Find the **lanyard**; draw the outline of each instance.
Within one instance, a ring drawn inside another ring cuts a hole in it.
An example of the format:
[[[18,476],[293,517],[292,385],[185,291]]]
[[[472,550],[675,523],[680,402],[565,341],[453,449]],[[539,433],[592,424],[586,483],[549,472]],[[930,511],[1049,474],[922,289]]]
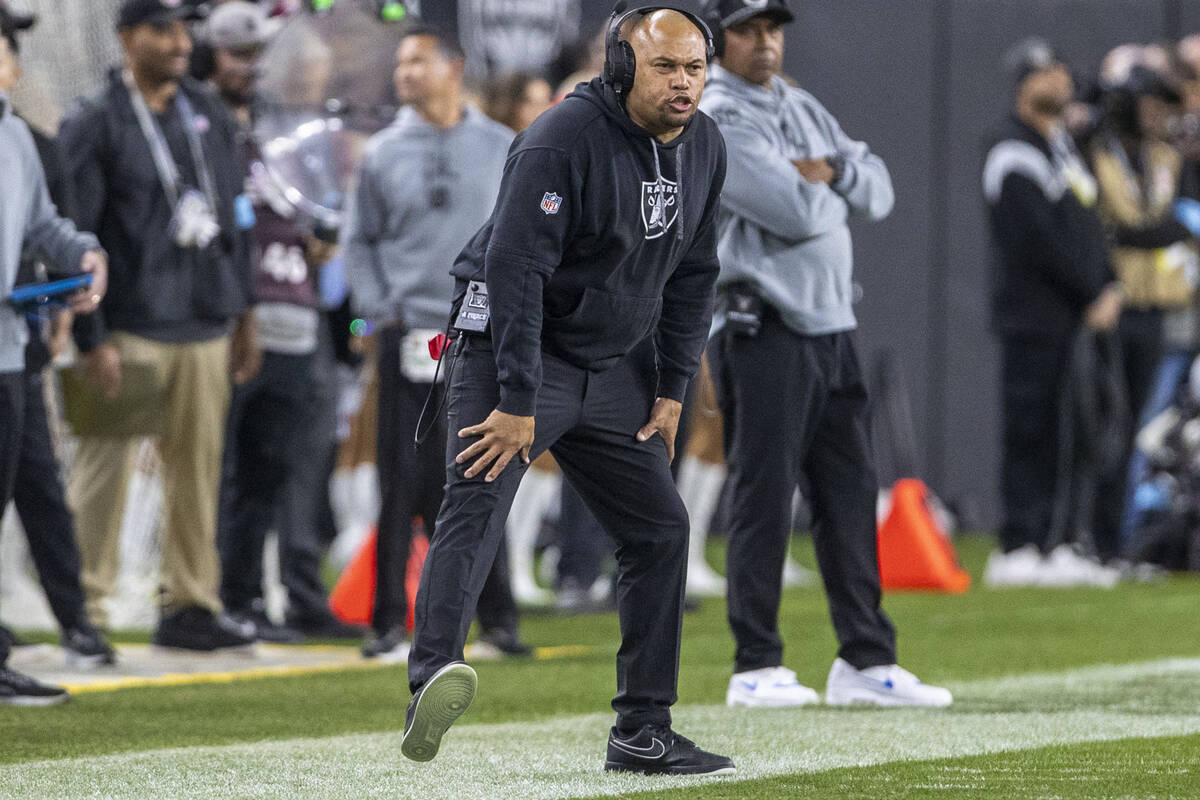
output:
[[[177,166],[164,136],[130,73],[126,71],[123,75],[139,125],[148,144],[164,191],[173,210],[179,205],[181,180]],[[174,103],[183,123],[192,160],[211,212],[216,213],[216,194],[204,151],[193,107],[181,88],[177,88],[174,97]]]

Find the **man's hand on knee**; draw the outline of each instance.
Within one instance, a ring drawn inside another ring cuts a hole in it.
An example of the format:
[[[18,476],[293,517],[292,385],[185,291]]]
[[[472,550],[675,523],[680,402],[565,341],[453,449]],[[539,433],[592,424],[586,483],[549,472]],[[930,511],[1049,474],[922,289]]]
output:
[[[649,422],[637,433],[637,440],[641,442],[647,441],[656,433],[660,435],[666,443],[668,452],[669,460],[673,460],[675,453],[675,440],[682,410],[682,404],[675,400],[659,397],[652,407]]]
[[[482,437],[461,452],[456,458],[456,463],[463,464],[475,459],[465,473],[466,478],[473,478],[492,465],[485,478],[488,483],[498,478],[513,457],[519,452],[524,462],[528,465],[535,432],[535,418],[531,416],[517,416],[494,410],[482,424],[461,429],[458,433],[459,439]]]

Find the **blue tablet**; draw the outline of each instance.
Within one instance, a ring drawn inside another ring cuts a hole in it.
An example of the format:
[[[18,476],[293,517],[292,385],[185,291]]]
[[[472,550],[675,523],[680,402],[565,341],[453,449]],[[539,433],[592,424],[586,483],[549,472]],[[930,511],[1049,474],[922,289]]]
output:
[[[7,300],[10,305],[20,308],[36,307],[59,301],[63,296],[91,286],[93,277],[90,273],[84,273],[66,278],[43,283],[29,284],[15,287]]]

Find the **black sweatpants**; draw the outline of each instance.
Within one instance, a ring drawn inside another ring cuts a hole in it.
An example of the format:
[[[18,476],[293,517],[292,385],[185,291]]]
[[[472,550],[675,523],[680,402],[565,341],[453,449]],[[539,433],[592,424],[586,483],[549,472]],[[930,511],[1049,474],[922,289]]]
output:
[[[31,556],[53,613],[61,628],[66,630],[86,623],[85,600],[80,580],[80,555],[77,544],[73,517],[66,502],[64,488],[49,426],[43,391],[43,376],[41,370],[26,370],[24,377],[24,421],[15,480],[12,487],[12,498],[28,540]]]
[[[1003,421],[1003,440],[1001,490],[1004,517],[999,536],[1003,551],[1010,552],[1031,543],[1043,551],[1047,548],[1052,522],[1060,465],[1060,395],[1070,356],[1070,333],[1064,336],[1004,336],[1001,341],[1001,374]]]
[[[729,538],[727,553],[728,617],[736,641],[735,672],[782,665],[783,645],[778,626],[783,571],[791,530],[793,496],[802,477],[807,479],[813,516],[813,539],[841,657],[859,669],[896,662],[894,627],[881,609],[881,590],[877,554],[876,503],[878,488],[869,431],[869,404],[850,332],[806,337],[788,329],[774,312],[768,313],[756,338],[721,332],[710,345],[709,356],[725,421],[726,450],[731,480]]]
[[[549,448],[566,477],[617,544],[617,600],[622,641],[616,660],[617,694],[612,703],[620,728],[633,729],[645,724],[668,724],[676,693],[689,520],[671,477],[665,443],[658,437],[638,443],[636,433],[647,422],[653,404],[657,378],[652,342],[646,341],[610,370],[594,374],[542,353],[543,381],[538,396],[533,458]],[[502,538],[506,517],[526,465],[516,456],[497,481],[486,484],[482,474],[468,480],[454,458],[474,440],[452,437],[446,448],[446,496],[440,512],[417,598],[415,638],[409,660],[410,689],[419,688],[437,669],[461,658],[473,608]],[[469,338],[454,370],[449,392],[447,414],[450,431],[482,422],[499,403],[497,371],[489,339]]]
[[[377,456],[381,501],[377,533],[377,582],[372,627],[381,636],[404,623],[407,615],[406,577],[414,517],[421,516],[428,529],[437,517],[444,495],[446,430],[445,416],[437,414],[436,394],[422,423],[434,425],[420,449],[414,447],[414,433],[431,384],[411,382],[402,374],[401,363],[404,332],[398,328],[384,329],[379,337]],[[506,548],[501,548],[494,561],[489,560],[489,575],[478,601],[480,627],[517,632],[518,614],[508,578]]]
[[[284,490],[300,461],[314,456],[301,448],[306,427],[314,422],[308,415],[313,376],[313,356],[265,352],[260,373],[244,385],[234,388],[228,417],[219,508],[218,537],[222,573],[220,598],[228,611],[245,611],[263,595],[263,552],[267,533],[276,520]],[[286,543],[281,529],[281,569]]]
[[[20,453],[24,411],[24,378],[22,372],[0,372],[0,513],[6,507],[11,496]],[[5,664],[9,653],[10,645],[6,637],[0,636],[0,667]]]

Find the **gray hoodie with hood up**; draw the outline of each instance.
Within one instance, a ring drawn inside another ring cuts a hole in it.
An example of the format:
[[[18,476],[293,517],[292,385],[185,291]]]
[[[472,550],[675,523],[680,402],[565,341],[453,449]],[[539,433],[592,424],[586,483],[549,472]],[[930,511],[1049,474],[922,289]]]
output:
[[[775,309],[790,328],[803,335],[820,335],[853,329],[852,246],[847,220],[852,215],[880,221],[890,213],[895,199],[887,165],[864,144],[847,136],[832,115],[810,94],[774,77],[769,88],[753,85],[714,64],[700,107],[718,123],[728,151],[728,171],[722,198],[718,252],[721,264],[718,288],[734,282],[748,283]],[[845,176],[835,185],[808,183],[791,162],[837,155],[845,157]],[[725,324],[721,311],[714,319],[714,333]]]

